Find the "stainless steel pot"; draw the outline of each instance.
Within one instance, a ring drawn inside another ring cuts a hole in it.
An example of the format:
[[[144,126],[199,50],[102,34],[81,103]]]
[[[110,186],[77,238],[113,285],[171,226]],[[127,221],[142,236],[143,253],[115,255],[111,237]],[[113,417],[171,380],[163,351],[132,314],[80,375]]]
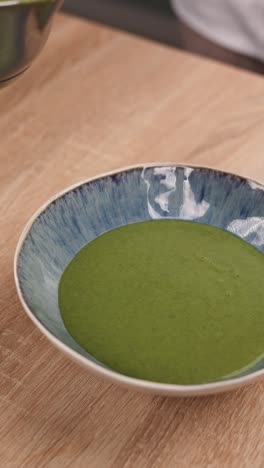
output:
[[[50,30],[54,14],[64,0],[48,0],[44,1],[36,0],[27,0],[27,4],[17,0],[8,0],[6,1],[0,1],[0,86],[5,85],[25,71],[42,49],[48,37]]]

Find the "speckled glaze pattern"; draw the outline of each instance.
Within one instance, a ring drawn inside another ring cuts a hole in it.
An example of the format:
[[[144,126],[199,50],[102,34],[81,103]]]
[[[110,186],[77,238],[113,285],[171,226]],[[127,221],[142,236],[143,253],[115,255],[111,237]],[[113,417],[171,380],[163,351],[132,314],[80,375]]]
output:
[[[107,231],[128,224],[154,219],[168,218],[190,220],[215,226],[234,233],[264,253],[264,186],[237,176],[209,169],[170,165],[150,166],[130,168],[83,183],[58,196],[36,216],[28,231],[24,235],[17,257],[17,274],[20,291],[27,306],[41,324],[54,336],[66,345],[89,359],[94,359],[74,341],[66,330],[62,321],[58,305],[58,287],[61,276],[67,265],[82,247]],[[258,370],[264,367],[264,362],[258,364]]]

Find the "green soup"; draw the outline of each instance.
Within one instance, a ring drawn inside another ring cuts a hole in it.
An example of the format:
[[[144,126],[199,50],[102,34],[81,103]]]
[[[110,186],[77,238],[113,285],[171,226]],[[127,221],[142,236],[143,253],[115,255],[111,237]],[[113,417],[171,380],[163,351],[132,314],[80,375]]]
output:
[[[264,352],[263,332],[264,328],[264,290],[263,286],[264,270],[263,254],[228,232],[207,225],[175,220],[161,220],[132,224],[106,233],[84,247],[68,265],[62,276],[59,288],[59,304],[64,324],[74,339],[94,357],[112,369],[126,375],[156,382],[184,384],[195,384],[218,380],[245,370],[260,359]]]

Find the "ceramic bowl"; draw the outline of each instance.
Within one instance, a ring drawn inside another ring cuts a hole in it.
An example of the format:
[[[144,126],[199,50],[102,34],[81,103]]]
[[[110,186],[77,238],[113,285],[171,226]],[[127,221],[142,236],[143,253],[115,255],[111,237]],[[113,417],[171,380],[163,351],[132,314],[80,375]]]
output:
[[[224,381],[198,385],[185,385],[164,384],[137,379],[122,375],[102,365],[77,344],[64,327],[58,304],[58,287],[61,276],[65,268],[81,248],[104,232],[130,223],[163,218],[190,220],[215,226],[230,231],[264,253],[264,185],[230,174],[205,168],[168,164],[157,164],[126,168],[119,171],[101,175],[73,186],[58,194],[39,209],[30,220],[20,238],[15,257],[15,280],[19,296],[23,306],[28,315],[46,337],[63,352],[95,374],[133,389],[159,394],[183,396],[216,393],[239,387],[263,376],[264,372],[264,362],[260,362],[257,367],[250,369],[246,374]]]

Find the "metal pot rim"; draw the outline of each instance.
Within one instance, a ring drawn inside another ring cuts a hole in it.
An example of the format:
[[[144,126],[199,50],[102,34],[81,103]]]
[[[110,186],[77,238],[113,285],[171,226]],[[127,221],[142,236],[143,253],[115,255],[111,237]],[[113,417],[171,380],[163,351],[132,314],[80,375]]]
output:
[[[3,7],[14,6],[21,5],[25,5],[29,6],[33,4],[41,3],[45,3],[42,1],[42,2],[39,0],[32,0],[32,2],[26,3],[28,2],[24,3],[23,1],[19,0],[6,0],[4,1],[0,1],[0,8]],[[50,0],[52,1],[54,0]]]

